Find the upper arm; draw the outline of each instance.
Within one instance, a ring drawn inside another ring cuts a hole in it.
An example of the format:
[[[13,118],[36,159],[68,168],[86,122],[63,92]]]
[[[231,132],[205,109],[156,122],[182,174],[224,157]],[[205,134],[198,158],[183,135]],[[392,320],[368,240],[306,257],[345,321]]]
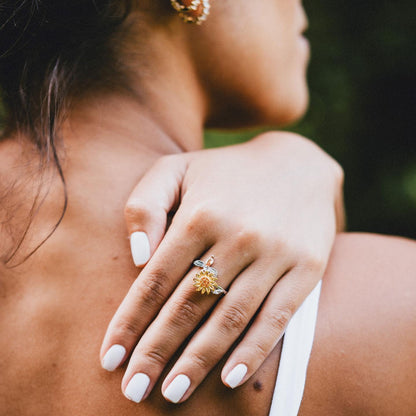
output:
[[[302,415],[322,414],[324,408],[332,414],[353,415],[414,415],[416,411],[416,309],[416,243],[406,239],[365,234],[347,234],[338,236],[323,283],[315,342],[310,363]]]

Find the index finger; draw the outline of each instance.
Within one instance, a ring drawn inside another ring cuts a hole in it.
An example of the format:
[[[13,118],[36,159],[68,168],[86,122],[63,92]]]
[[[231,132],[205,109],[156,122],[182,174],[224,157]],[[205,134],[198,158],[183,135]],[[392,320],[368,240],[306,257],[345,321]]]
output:
[[[187,166],[187,158],[183,155],[168,155],[160,158],[140,180],[130,195],[128,200],[125,206],[124,213],[126,224],[130,237],[130,243],[133,260],[136,266],[141,266],[147,263],[147,262],[156,249],[162,239],[166,229],[168,213],[178,205],[181,194],[181,189]]]
[[[192,261],[206,251],[212,243],[208,233],[195,234],[192,223],[185,226],[183,220],[175,220],[154,255],[133,284],[111,321],[105,335],[100,354],[103,368],[112,371],[122,364],[137,343],[139,339],[166,301],[172,292],[191,266]]]

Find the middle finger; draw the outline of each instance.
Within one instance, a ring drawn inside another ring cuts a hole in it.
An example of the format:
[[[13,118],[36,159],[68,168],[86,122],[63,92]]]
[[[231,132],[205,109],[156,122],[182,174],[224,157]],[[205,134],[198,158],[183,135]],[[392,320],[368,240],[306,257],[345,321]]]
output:
[[[193,268],[181,282],[161,310],[159,314],[149,327],[141,338],[132,355],[122,383],[122,389],[128,398],[137,402],[145,399],[150,392],[164,368],[174,354],[214,304],[218,301],[218,297],[212,294],[208,295],[203,295],[195,290],[192,279],[200,269]],[[230,247],[223,247],[219,243],[203,256],[204,261],[213,253],[224,253],[217,256],[212,267],[226,271],[218,276],[218,284],[227,287],[231,282],[251,261],[248,257],[241,257],[232,262],[227,261],[232,251]],[[142,394],[137,394],[138,390]]]
[[[281,263],[276,267],[271,264],[266,267],[257,260],[235,279],[228,293],[216,307],[208,319],[192,338],[164,381],[162,389],[165,398],[175,403],[184,401],[188,398],[215,365],[224,357],[235,342],[242,334],[261,305],[278,278],[286,271],[287,265]]]

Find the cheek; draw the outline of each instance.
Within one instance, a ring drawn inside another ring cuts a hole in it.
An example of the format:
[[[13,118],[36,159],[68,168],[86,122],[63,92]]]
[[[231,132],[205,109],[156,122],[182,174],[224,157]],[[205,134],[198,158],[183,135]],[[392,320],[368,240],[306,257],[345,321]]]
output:
[[[301,116],[306,109],[308,98],[306,83],[306,65],[308,58],[308,51],[299,35],[302,26],[297,17],[299,8],[293,0],[267,1],[258,0],[259,2],[250,2],[253,6],[251,12],[247,13],[248,7],[244,7],[244,16],[241,9],[235,16],[227,16],[227,19],[213,19],[204,27],[206,42],[201,68],[205,69],[205,77],[218,100],[228,100],[227,116],[234,104],[236,114],[243,114],[246,120],[252,119],[253,123],[287,124]],[[217,104],[216,108],[223,110],[223,106]]]
[[[308,41],[297,32],[293,33],[287,32],[280,37],[285,41],[279,41],[274,52],[269,54],[269,62],[271,70],[264,67],[263,69],[264,79],[268,80],[261,85],[265,93],[265,98],[267,98],[270,111],[269,118],[275,118],[275,121],[287,124],[294,121],[303,115],[307,107],[309,97],[306,76],[306,72],[310,54]],[[267,120],[271,122],[274,120]]]

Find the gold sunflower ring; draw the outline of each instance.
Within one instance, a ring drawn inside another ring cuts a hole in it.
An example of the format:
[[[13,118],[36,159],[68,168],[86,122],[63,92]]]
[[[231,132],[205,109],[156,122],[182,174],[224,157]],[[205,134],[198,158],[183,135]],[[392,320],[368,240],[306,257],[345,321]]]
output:
[[[218,279],[218,273],[215,268],[211,267],[214,262],[214,256],[210,256],[206,263],[201,260],[196,260],[192,263],[196,266],[202,269],[197,273],[193,279],[196,290],[203,294],[209,295],[211,293],[218,295],[228,293],[225,289],[218,285],[217,281]]]

